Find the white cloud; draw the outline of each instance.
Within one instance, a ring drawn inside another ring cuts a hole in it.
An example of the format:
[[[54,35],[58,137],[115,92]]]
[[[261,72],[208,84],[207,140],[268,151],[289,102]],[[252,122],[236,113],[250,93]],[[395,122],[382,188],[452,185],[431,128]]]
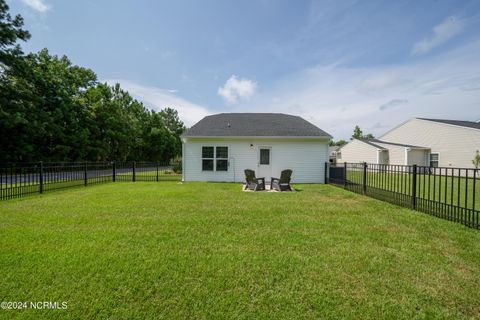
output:
[[[121,87],[129,92],[134,97],[145,104],[145,106],[158,111],[166,107],[171,107],[177,110],[182,121],[189,127],[210,113],[207,108],[189,101],[174,94],[176,90],[163,89],[150,86],[145,86],[126,80],[111,79],[105,81],[109,84],[112,85],[116,83],[120,83]]]
[[[401,78],[399,74],[387,71],[382,73],[374,73],[368,76],[360,85],[359,90],[367,94],[374,94],[386,90],[390,88],[395,87],[406,81],[406,80]]]
[[[255,93],[257,89],[257,83],[251,80],[243,78],[239,79],[236,75],[232,75],[225,83],[223,86],[218,88],[218,93],[226,102],[231,103],[236,103],[240,100],[248,101]]]
[[[45,12],[51,8],[42,0],[21,0],[22,2],[35,10],[41,12]]]
[[[281,112],[299,115],[317,125],[337,138],[349,138],[356,123],[366,131],[380,135],[392,127],[411,117],[423,117],[472,120],[480,118],[480,110],[478,102],[480,98],[480,61],[476,55],[480,50],[480,40],[427,60],[421,60],[405,65],[383,66],[375,68],[350,68],[338,65],[317,66],[279,80],[274,88],[265,90],[249,103],[238,104],[234,111]]]
[[[383,104],[379,107],[379,110],[384,110],[396,107],[402,105],[409,103],[407,99],[393,99]]]
[[[464,26],[464,21],[454,16],[450,16],[441,23],[437,25],[433,28],[433,34],[430,38],[426,38],[414,44],[412,51],[414,55],[424,54],[428,52],[432,49],[444,43],[461,32]]]

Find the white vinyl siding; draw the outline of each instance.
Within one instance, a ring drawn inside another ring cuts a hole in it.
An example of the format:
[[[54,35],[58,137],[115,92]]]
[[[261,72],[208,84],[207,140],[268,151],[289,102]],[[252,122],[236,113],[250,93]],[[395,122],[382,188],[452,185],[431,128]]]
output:
[[[401,146],[397,146],[388,144],[377,143],[376,141],[375,145],[376,144],[387,149],[388,149],[389,159],[389,163],[387,164],[402,165],[406,164],[405,161],[405,147]]]
[[[474,158],[476,150],[480,150],[480,130],[419,119],[411,119],[383,135],[380,139],[386,141],[428,147],[431,149],[431,153],[439,153],[439,167],[462,167],[473,168],[472,159]]]
[[[415,164],[420,166],[424,166],[428,165],[428,154],[429,154],[428,150],[420,149],[412,149],[409,151],[408,158],[408,165],[413,165]]]
[[[244,182],[244,169],[251,169],[257,172],[260,160],[259,153],[259,147],[271,147],[270,161],[272,169],[272,176],[279,177],[282,170],[287,169],[293,169],[292,182],[297,183],[324,183],[324,174],[325,162],[328,162],[328,140],[310,139],[251,139],[230,139],[226,138],[210,139],[188,138],[184,141],[183,152],[183,181],[205,181]],[[202,146],[221,146],[228,147],[228,154],[229,166],[227,171],[202,171],[201,158]],[[268,182],[271,177],[265,177]]]
[[[377,147],[371,145],[366,143],[359,140],[351,140],[347,145],[343,146],[340,150],[341,155],[339,159],[337,156],[337,165],[344,162],[353,163],[359,163],[363,162],[372,163],[377,163],[378,159],[377,157],[378,149]]]
[[[364,162],[376,164],[407,165],[411,165],[415,164],[424,166],[427,165],[428,153],[428,149],[419,149],[411,148],[378,142],[373,142],[378,146],[385,149],[381,149],[359,140],[352,140],[340,150],[341,152],[341,158],[337,158],[337,163],[347,162],[352,163],[359,163]]]
[[[389,164],[390,160],[389,158],[389,154],[388,150],[380,150],[379,153],[378,164]]]

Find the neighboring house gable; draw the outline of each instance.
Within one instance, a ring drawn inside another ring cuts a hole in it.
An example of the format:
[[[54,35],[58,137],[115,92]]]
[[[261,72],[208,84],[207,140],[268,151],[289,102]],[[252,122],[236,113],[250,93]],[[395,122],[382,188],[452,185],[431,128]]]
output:
[[[432,164],[444,167],[462,167],[469,168],[473,167],[472,160],[475,154],[476,150],[480,150],[480,123],[466,121],[413,118],[401,124],[380,137],[380,140],[398,143],[405,143],[426,146],[430,148]]]
[[[378,164],[414,165],[412,164],[422,165],[426,165],[429,149],[429,148],[407,144],[389,142],[377,139],[353,139],[339,151],[340,155],[337,159],[338,162],[364,162]]]
[[[345,162],[354,163],[366,162],[369,163],[378,163],[379,151],[386,150],[385,148],[367,140],[362,140],[354,139],[348,143],[341,148],[337,153],[337,163]]]

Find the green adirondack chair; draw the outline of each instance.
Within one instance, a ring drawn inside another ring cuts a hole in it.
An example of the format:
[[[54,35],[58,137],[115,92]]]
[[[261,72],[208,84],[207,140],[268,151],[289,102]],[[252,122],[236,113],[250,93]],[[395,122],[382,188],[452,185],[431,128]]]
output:
[[[280,178],[276,178],[272,177],[271,180],[271,185],[270,189],[272,190],[283,191],[292,191],[290,184],[292,172],[293,171],[289,169],[281,171],[281,175]]]
[[[258,191],[265,190],[265,179],[264,177],[260,178],[256,178],[255,173],[255,171],[248,169],[246,169],[245,171],[244,169],[246,182],[245,186],[245,190],[249,190]]]

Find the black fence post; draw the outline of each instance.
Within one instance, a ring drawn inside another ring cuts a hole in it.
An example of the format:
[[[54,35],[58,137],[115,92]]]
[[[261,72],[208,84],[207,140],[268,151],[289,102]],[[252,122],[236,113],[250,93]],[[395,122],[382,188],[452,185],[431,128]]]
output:
[[[88,166],[87,161],[85,161],[84,168],[84,186],[87,186],[88,182],[88,176],[87,172],[88,170]]]
[[[136,180],[136,164],[134,160],[132,163],[132,181],[135,182]]]
[[[417,192],[417,166],[415,163],[413,166],[413,170],[412,175],[413,173],[412,182],[412,208],[415,210],[417,207],[417,196],[416,198]]]
[[[43,168],[43,161],[40,161],[40,167],[39,171],[40,169],[39,176],[39,184],[40,182],[39,191],[41,193],[43,193],[44,189]]]
[[[473,172],[473,189],[472,208],[472,225],[478,228],[478,217],[479,213],[477,212],[476,211],[476,185],[477,175],[476,177],[477,171],[479,169],[475,168]],[[475,222],[475,212],[476,214],[476,225]]]
[[[112,163],[112,179],[114,183],[116,180],[116,164],[114,160]]]
[[[328,162],[325,162],[324,171],[325,169],[324,174],[324,183],[327,184],[329,183],[328,178],[328,172],[327,174],[328,166]]]
[[[159,163],[157,160],[156,165],[156,180],[158,183],[159,179]]]
[[[346,190],[347,184],[347,162],[344,162],[343,177],[344,183],[344,187]]]
[[[367,189],[367,164],[365,161],[363,164],[363,177],[362,188],[362,192],[365,196]]]

